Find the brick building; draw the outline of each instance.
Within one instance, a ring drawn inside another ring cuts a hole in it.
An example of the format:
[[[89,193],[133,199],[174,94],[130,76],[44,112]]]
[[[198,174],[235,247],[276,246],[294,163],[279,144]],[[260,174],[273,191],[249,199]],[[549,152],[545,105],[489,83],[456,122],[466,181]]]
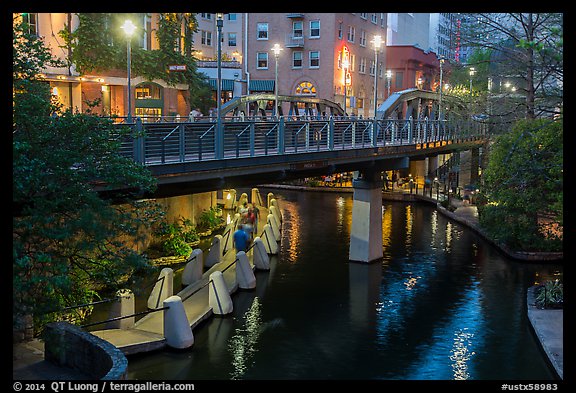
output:
[[[361,115],[365,117],[373,115],[375,50],[372,41],[376,35],[381,36],[383,41],[386,34],[386,13],[251,13],[244,16],[247,30],[244,60],[246,73],[247,89],[248,93],[267,92],[274,93],[275,73],[275,57],[271,49],[275,44],[279,44],[282,49],[278,58],[278,95],[301,95],[328,99],[344,106],[344,88],[346,83],[346,113]],[[384,101],[385,85],[386,49],[383,43],[378,54],[378,104]],[[349,63],[348,81],[344,79],[344,61],[347,56]],[[282,108],[284,113],[288,113],[288,108]]]

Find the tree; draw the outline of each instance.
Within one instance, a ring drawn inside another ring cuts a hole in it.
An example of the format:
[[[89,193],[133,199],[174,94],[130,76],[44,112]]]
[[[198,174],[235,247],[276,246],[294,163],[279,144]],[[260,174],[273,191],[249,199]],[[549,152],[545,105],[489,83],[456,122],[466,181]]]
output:
[[[563,77],[563,14],[555,13],[482,13],[478,14],[464,14],[464,19],[468,20],[467,28],[462,31],[462,42],[471,47],[493,50],[494,55],[490,60],[497,65],[492,70],[493,75],[500,77],[504,76],[518,81],[517,91],[523,93],[525,118],[532,119],[553,113],[558,113],[558,107],[562,105],[563,97],[562,89]]]
[[[140,76],[150,81],[157,79],[165,81],[168,85],[173,86],[179,83],[187,84],[191,103],[203,101],[203,95],[211,92],[206,90],[206,76],[197,70],[196,60],[193,56],[193,33],[197,31],[197,22],[194,13],[158,13],[158,26],[155,32],[158,39],[158,49],[145,49],[133,44],[131,48],[132,60],[131,64],[133,76]],[[144,14],[77,13],[79,26],[73,32],[68,26],[59,32],[65,43],[65,47],[70,49],[69,63],[74,65],[81,74],[96,71],[100,72],[112,69],[124,69],[127,62],[126,40],[120,27],[125,18],[131,18],[136,25],[142,25]],[[173,64],[186,65],[185,72],[168,72],[168,66]]]
[[[483,174],[484,184],[481,190],[487,203],[478,207],[480,223],[496,241],[503,243],[516,250],[549,251],[562,251],[563,205],[563,149],[562,136],[563,120],[537,119],[535,120],[523,120],[516,123],[511,132],[499,135],[491,149],[489,163]]]
[[[131,131],[127,127],[119,129],[108,119],[69,110],[58,116],[50,115],[60,108],[51,101],[49,84],[37,78],[38,72],[54,61],[40,39],[29,33],[18,17],[13,22],[14,51],[13,56],[13,206],[13,319],[15,324],[27,315],[33,315],[36,329],[41,329],[44,322],[71,317],[73,312],[62,314],[50,313],[64,307],[89,302],[104,288],[119,289],[136,272],[150,268],[149,261],[134,248],[135,242],[142,240],[147,228],[160,215],[149,203],[134,201],[134,195],[129,195],[125,205],[117,205],[101,198],[94,188],[95,184],[126,187],[140,193],[153,191],[157,182],[146,168],[119,153],[119,139]]]

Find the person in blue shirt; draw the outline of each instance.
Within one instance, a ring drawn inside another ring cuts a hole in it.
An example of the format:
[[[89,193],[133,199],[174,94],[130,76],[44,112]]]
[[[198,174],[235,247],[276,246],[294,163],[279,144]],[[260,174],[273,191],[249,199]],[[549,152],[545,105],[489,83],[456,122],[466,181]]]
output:
[[[237,228],[233,235],[233,241],[237,252],[242,251],[246,251],[248,245],[249,237],[247,233],[243,230],[243,226],[241,223]]]

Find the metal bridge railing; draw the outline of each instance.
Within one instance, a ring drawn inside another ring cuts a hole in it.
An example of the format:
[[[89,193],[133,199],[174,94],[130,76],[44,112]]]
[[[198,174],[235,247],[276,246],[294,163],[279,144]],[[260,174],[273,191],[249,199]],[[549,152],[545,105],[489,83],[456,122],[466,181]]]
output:
[[[146,165],[180,162],[198,162],[208,160],[237,158],[365,148],[415,144],[419,143],[483,137],[488,134],[488,125],[479,121],[469,120],[387,119],[340,119],[333,117],[326,119],[299,120],[282,117],[276,120],[240,121],[228,118],[220,124],[222,136],[222,157],[216,157],[216,148],[218,129],[218,123],[206,121],[171,123],[167,122],[145,123],[138,118],[133,124],[118,126],[133,128],[132,136],[125,136],[120,141],[122,154]]]

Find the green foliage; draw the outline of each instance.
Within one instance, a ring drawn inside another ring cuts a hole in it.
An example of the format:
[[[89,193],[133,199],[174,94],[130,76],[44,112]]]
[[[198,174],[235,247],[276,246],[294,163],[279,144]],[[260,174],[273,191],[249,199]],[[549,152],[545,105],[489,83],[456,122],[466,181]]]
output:
[[[155,235],[160,237],[163,251],[170,255],[187,256],[191,253],[192,249],[189,243],[199,240],[199,237],[195,229],[192,224],[191,220],[180,217],[178,220],[172,223],[168,223],[165,221],[161,222],[154,231]]]
[[[179,83],[185,83],[189,85],[191,99],[199,100],[199,94],[206,93],[205,86],[205,76],[197,71],[196,62],[192,55],[192,33],[197,30],[197,23],[194,14],[186,13],[162,13],[158,22],[158,28],[156,32],[159,42],[159,49],[144,49],[137,46],[133,37],[131,43],[131,73],[135,76],[141,76],[150,81],[157,79],[163,80],[169,85],[173,86]],[[142,25],[142,14],[79,13],[79,27],[73,32],[69,32],[66,28],[59,32],[68,47],[72,49],[70,60],[81,74],[88,73],[95,70],[100,71],[112,69],[125,69],[127,62],[127,40],[120,27],[127,16],[138,26]],[[186,72],[168,72],[168,66],[173,64],[186,65]],[[180,44],[180,26],[184,26],[184,34],[182,48]],[[135,34],[143,34],[141,30]]]
[[[198,221],[197,226],[198,230],[205,230],[212,229],[218,226],[223,222],[223,218],[221,216],[221,209],[217,207],[212,207],[208,210],[204,210],[201,214]]]
[[[562,120],[539,119],[518,121],[511,132],[498,137],[491,148],[489,165],[483,173],[484,183],[482,190],[487,203],[479,207],[480,223],[494,239],[503,243],[516,250],[553,251],[562,250],[562,236],[543,232],[544,215],[562,229],[563,221],[563,141],[562,136],[563,124]]]
[[[548,281],[541,285],[536,289],[536,303],[538,307],[545,308],[563,308],[563,283],[557,279],[553,281]]]
[[[79,24],[74,32],[70,32],[68,25],[59,33],[68,47],[72,48],[72,53],[69,60],[71,64],[75,64],[76,68],[82,75],[97,70],[107,69],[111,67],[119,67],[121,64],[121,58],[122,54],[126,56],[125,52],[118,46],[110,45],[113,41],[113,33],[108,27],[112,14],[106,13],[78,13]]]
[[[51,103],[48,83],[31,78],[14,80],[20,85],[14,89],[13,110],[13,275],[14,321],[27,314],[32,314],[38,331],[45,322],[64,316],[50,313],[63,307],[90,302],[100,288],[120,289],[131,274],[150,268],[147,259],[135,250],[134,244],[143,241],[147,229],[159,214],[148,203],[131,199],[124,205],[113,205],[99,196],[93,186],[110,187],[119,186],[134,190],[135,195],[153,191],[157,183],[146,167],[120,155],[118,138],[130,129],[117,129],[111,121],[99,117],[68,111],[55,118],[49,116],[55,108]],[[47,61],[45,56],[29,59],[32,68]],[[34,54],[24,50],[14,57],[15,66],[21,59]],[[24,70],[18,75],[33,75],[35,70]],[[22,40],[36,40],[34,36],[22,36]],[[25,48],[32,44],[18,47]]]

